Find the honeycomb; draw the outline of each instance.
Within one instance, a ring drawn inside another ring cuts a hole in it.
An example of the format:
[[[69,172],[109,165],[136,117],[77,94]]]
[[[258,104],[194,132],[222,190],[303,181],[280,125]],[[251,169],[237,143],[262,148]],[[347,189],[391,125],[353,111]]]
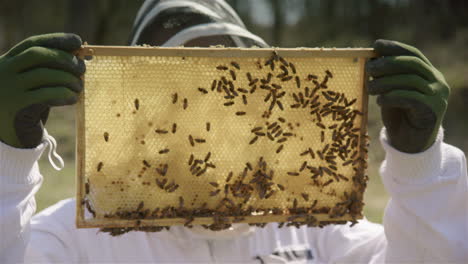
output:
[[[96,46],[82,49],[94,55],[87,63],[84,92],[81,96],[77,110],[77,166],[78,192],[77,227],[99,227],[114,234],[130,230],[157,231],[172,225],[202,225],[213,230],[224,229],[237,222],[260,226],[272,221],[288,225],[320,226],[332,223],[341,224],[361,218],[363,193],[366,187],[367,147],[367,95],[363,90],[364,64],[369,52],[341,53],[337,50],[316,51],[311,55],[308,49],[279,49],[260,50],[213,48],[208,49],[166,48],[110,48]]]

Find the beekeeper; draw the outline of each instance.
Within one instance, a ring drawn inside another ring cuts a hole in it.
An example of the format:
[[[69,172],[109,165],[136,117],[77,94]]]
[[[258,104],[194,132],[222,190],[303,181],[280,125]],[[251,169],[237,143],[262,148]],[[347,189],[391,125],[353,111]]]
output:
[[[381,175],[386,188],[392,197],[387,206],[382,225],[363,220],[353,227],[346,225],[330,225],[323,228],[291,227],[278,228],[276,223],[269,224],[264,228],[251,227],[245,224],[234,225],[231,229],[217,232],[205,230],[196,226],[190,229],[179,226],[157,233],[131,232],[118,237],[112,237],[95,229],[76,229],[75,224],[75,201],[71,199],[63,200],[36,215],[35,196],[43,180],[37,161],[47,147],[50,160],[55,156],[56,141],[43,130],[51,107],[74,104],[83,88],[81,77],[85,71],[84,62],[72,54],[82,43],[78,35],[60,33],[29,37],[0,57],[0,263],[56,263],[120,262],[131,263],[222,262],[287,263],[376,263],[391,262],[468,263],[468,180],[465,156],[462,151],[443,142],[443,131],[441,124],[447,107],[449,88],[443,76],[418,49],[392,40],[377,40],[373,46],[379,57],[367,63],[367,73],[374,78],[368,82],[368,94],[376,95],[384,126],[379,137],[387,156],[381,166]],[[220,44],[227,46],[267,46],[262,39],[248,31],[237,15],[223,0],[211,1],[177,1],[146,1],[138,13],[131,36],[131,44],[206,46]]]

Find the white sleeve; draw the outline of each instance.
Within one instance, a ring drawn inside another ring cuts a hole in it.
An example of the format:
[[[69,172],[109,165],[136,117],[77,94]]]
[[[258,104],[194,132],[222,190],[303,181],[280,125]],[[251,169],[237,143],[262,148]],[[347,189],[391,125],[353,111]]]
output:
[[[369,222],[365,219],[361,219],[355,226],[350,227],[350,223],[343,225],[329,225],[322,228],[308,228],[309,236],[313,242],[315,250],[314,254],[318,263],[381,263],[384,258],[386,246],[386,241],[383,226],[379,224]]]
[[[43,143],[35,149],[17,149],[0,142],[0,263],[18,263],[23,262],[24,255],[30,236],[30,221],[36,209],[36,203],[34,197],[42,182],[42,177],[39,172],[37,161],[40,157],[45,147]]]
[[[68,223],[73,217],[74,209],[74,203],[68,203],[68,207],[73,207],[69,211],[63,206],[67,201],[60,202],[50,207],[33,217],[36,210],[36,204],[34,196],[41,186],[43,178],[39,171],[37,162],[45,148],[45,143],[34,149],[20,149],[14,148],[0,142],[0,264],[19,263],[52,263],[83,262],[83,255],[76,242],[77,238],[77,233],[73,223]],[[57,210],[62,207],[66,209]]]
[[[381,140],[386,153],[386,158],[381,167],[381,173],[384,184],[391,197],[384,216],[384,226],[387,242],[386,257],[384,261],[394,263],[400,262],[413,263],[420,262],[443,263],[453,262],[460,263],[468,263],[468,184],[466,159],[462,151],[443,142],[443,132],[441,128],[436,141],[427,151],[415,154],[402,153],[392,147],[387,143],[386,132],[382,129]]]

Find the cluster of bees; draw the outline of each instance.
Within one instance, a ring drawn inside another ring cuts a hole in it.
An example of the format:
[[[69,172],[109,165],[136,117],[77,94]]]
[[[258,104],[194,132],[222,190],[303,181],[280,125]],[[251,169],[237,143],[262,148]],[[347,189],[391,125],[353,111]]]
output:
[[[186,209],[184,198],[179,195],[179,206],[168,206],[164,208],[146,209],[142,201],[134,211],[120,211],[110,214],[105,214],[105,218],[136,219],[134,227],[114,228],[104,228],[100,231],[108,232],[112,235],[120,235],[132,230],[149,231],[159,231],[170,228],[161,226],[151,227],[141,225],[141,219],[185,218],[185,227],[191,227],[195,217],[212,217],[213,223],[204,227],[213,230],[221,230],[230,227],[232,223],[245,221],[244,217],[255,214],[272,215],[289,215],[286,222],[282,222],[279,226],[323,226],[333,222],[327,221],[318,221],[312,214],[327,214],[333,219],[349,214],[353,219],[352,224],[356,224],[356,217],[360,216],[362,208],[362,193],[366,186],[367,178],[365,174],[366,164],[365,156],[367,152],[367,136],[362,134],[360,128],[355,126],[355,119],[364,114],[353,107],[357,99],[349,99],[345,94],[331,90],[328,86],[333,74],[330,70],[326,70],[323,78],[309,73],[305,78],[298,75],[294,63],[288,62],[275,52],[263,64],[259,59],[256,63],[257,69],[269,68],[269,72],[260,78],[248,72],[244,75],[248,83],[248,88],[236,87],[235,82],[243,76],[238,73],[241,69],[239,63],[233,61],[228,65],[218,65],[215,70],[223,74],[219,78],[212,81],[210,88],[197,87],[202,96],[211,93],[216,93],[223,97],[222,107],[230,107],[235,104],[248,105],[250,95],[260,92],[267,106],[262,117],[268,120],[274,111],[299,110],[308,112],[312,122],[320,131],[320,141],[324,145],[319,149],[306,148],[296,155],[302,160],[301,166],[285,173],[293,178],[305,174],[310,177],[312,185],[323,188],[335,182],[352,181],[357,189],[348,194],[346,191],[334,207],[317,207],[318,200],[312,198],[305,192],[292,200],[289,208],[257,208],[245,205],[253,196],[257,199],[268,199],[278,192],[285,191],[286,187],[274,182],[274,170],[270,168],[264,158],[260,157],[255,164],[247,162],[241,173],[229,172],[224,184],[217,182],[208,182],[211,198],[220,195],[224,196],[215,208],[208,208],[207,203],[195,209]],[[281,116],[273,121],[266,121],[264,126],[256,126],[250,130],[251,135],[248,144],[254,145],[260,140],[267,140],[277,145],[275,153],[281,153],[289,139],[297,135],[293,132],[293,125]],[[192,153],[187,162],[191,175],[199,177],[211,169],[216,169],[216,165],[210,161],[212,153],[208,152],[204,157],[195,157]],[[169,182],[165,177],[168,170],[168,164],[161,164],[156,169],[158,176],[155,182],[159,188],[168,192],[175,192],[179,186],[175,181]],[[188,135],[187,143],[192,146],[205,143],[206,139]],[[172,96],[172,103],[177,104],[180,100],[185,111],[188,107],[188,98],[179,99],[179,95],[175,92]],[[351,178],[344,175],[337,169],[341,167],[352,166],[354,173]],[[159,134],[176,133],[178,125],[174,123],[171,130],[158,129],[154,132]],[[310,203],[308,207],[298,206],[298,198]],[[151,164],[143,160],[143,171],[151,168]],[[237,111],[233,113],[240,117],[250,114],[243,111]],[[86,208],[95,215],[91,205],[86,201]],[[139,110],[139,99],[134,100],[135,109]],[[267,223],[249,223],[263,228]],[[103,165],[101,161],[96,168],[98,172],[102,170]],[[212,125],[207,121],[205,130],[210,131]],[[109,133],[104,132],[104,141],[109,141]],[[333,120],[332,125],[326,125],[325,118]],[[158,154],[168,153],[170,149],[161,149]],[[347,221],[333,221],[334,224],[343,224]],[[315,167],[313,160],[318,160],[320,165]],[[89,183],[86,183],[86,193],[89,194]],[[291,89],[290,81],[295,88]]]

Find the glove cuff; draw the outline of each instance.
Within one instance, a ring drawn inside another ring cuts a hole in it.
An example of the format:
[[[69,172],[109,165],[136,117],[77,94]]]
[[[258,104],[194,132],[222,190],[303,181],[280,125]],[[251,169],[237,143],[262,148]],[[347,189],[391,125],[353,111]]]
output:
[[[36,172],[38,172],[38,164],[37,162],[41,156],[45,148],[45,144],[41,144],[35,148],[29,149],[14,148],[0,141],[0,185],[7,184],[34,184],[41,180],[41,179]]]
[[[422,152],[416,153],[408,153],[402,152],[393,147],[389,142],[388,136],[385,127],[381,130],[380,137],[381,143],[386,153],[386,157],[381,166],[380,171],[381,175],[387,180],[391,180],[397,184],[420,184],[434,179],[435,175],[440,175],[442,168],[442,143],[444,135],[442,126],[439,130],[435,141],[430,148]]]

